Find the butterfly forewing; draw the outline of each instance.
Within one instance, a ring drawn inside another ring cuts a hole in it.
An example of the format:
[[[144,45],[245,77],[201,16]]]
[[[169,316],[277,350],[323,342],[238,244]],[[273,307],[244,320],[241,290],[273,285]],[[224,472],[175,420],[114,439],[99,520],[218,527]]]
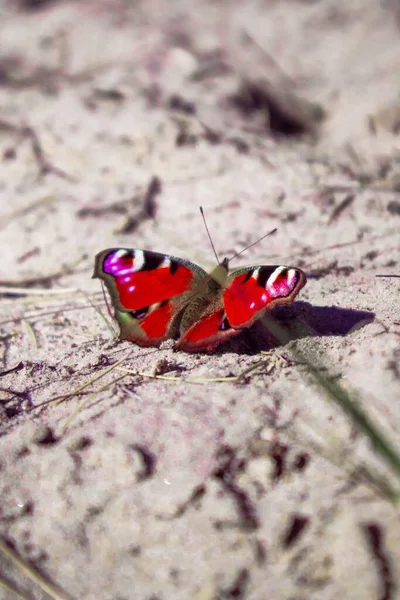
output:
[[[171,337],[172,331],[174,311],[171,301],[167,300],[165,302],[151,306],[139,311],[126,312],[115,310],[115,316],[120,326],[120,338],[124,339],[146,346],[154,346]]]
[[[305,274],[299,269],[283,266],[257,266],[233,271],[230,275],[225,289],[223,293],[223,302],[229,324],[235,328],[247,327],[260,317],[262,312],[279,304],[289,303],[293,301],[295,297],[306,282]]]
[[[171,337],[173,321],[177,313],[184,308],[191,295],[191,291],[197,282],[208,275],[199,267],[185,260],[149,251],[115,248],[102,251],[96,256],[94,276],[103,280],[111,296],[115,311],[115,316],[121,328],[120,337],[144,345],[157,345],[162,341]]]
[[[191,352],[200,351],[208,351],[212,350],[231,337],[239,334],[241,330],[236,330],[231,327],[226,317],[220,297],[219,307],[216,307],[212,312],[208,312],[204,315],[199,317],[197,321],[186,331],[182,332],[182,336],[175,348]]]
[[[123,249],[109,249],[98,254],[96,258],[94,277],[98,277],[104,280],[109,290],[120,310],[137,310],[182,294],[191,289],[195,273],[187,261],[162,254],[148,251]]]

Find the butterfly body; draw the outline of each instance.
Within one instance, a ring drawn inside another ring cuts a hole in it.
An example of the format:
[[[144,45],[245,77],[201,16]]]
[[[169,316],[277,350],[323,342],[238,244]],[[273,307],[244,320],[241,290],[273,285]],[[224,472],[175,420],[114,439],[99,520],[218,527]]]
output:
[[[291,303],[306,282],[305,274],[298,268],[279,266],[255,266],[229,271],[229,260],[225,260],[208,273],[195,264],[183,259],[163,254],[137,249],[114,248],[101,251],[95,258],[94,276],[103,280],[111,296],[116,318],[120,327],[120,338],[129,340],[143,346],[158,346],[162,341],[173,338],[177,340],[175,348],[190,352],[214,350],[219,344],[240,333],[243,328],[249,327],[269,309],[279,304]]]

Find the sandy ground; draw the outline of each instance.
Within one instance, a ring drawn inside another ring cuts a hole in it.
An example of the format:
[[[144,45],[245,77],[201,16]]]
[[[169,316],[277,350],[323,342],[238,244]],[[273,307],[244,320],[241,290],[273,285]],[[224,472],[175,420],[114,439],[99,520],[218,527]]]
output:
[[[236,598],[250,600],[394,600],[400,597],[400,525],[398,509],[387,497],[400,489],[399,480],[348,416],[311,379],[294,349],[324,368],[325,375],[351,392],[398,452],[400,444],[399,279],[376,278],[376,274],[400,274],[400,93],[400,11],[395,1],[164,1],[60,3],[4,2],[0,4],[0,234],[1,244],[0,533],[5,544],[70,598],[93,600],[211,600]],[[107,247],[135,247],[175,254],[211,268],[214,259],[197,207],[204,207],[219,256],[230,255],[274,227],[279,231],[249,250],[237,264],[287,264],[303,268],[309,280],[293,306],[276,310],[276,318],[298,339],[281,345],[259,324],[212,354],[176,353],[168,342],[159,350],[116,341],[99,312],[107,313],[99,282],[91,279],[94,254]],[[48,598],[10,559],[0,552],[0,577],[26,598]],[[222,379],[237,376],[262,359],[262,364],[238,381]],[[0,599],[18,597],[2,584]]]

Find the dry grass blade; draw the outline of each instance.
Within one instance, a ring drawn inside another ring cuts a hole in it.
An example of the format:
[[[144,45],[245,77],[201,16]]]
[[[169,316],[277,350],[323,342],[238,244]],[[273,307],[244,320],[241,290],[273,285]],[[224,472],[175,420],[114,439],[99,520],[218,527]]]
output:
[[[18,371],[22,369],[24,367],[24,363],[21,361],[19,361],[15,366],[0,372],[0,377],[2,377]],[[1,342],[1,337],[0,340]]]
[[[34,320],[36,321],[44,317],[54,315],[60,312],[61,309],[58,306],[57,308],[47,311],[33,313],[26,315],[26,318],[29,318],[31,321]],[[61,308],[63,313],[76,311],[81,310],[86,310],[92,308],[92,306],[82,305],[79,305],[68,308],[64,307]],[[20,322],[22,319],[22,317],[13,317],[15,318],[6,319],[0,322],[0,326],[3,326],[12,323]]]
[[[83,384],[79,386],[74,390],[67,394],[62,394],[27,409],[25,412],[30,412],[43,407],[49,405],[53,403],[60,403],[79,394],[81,394],[83,390],[93,383],[100,379],[106,375],[112,370],[122,363],[125,359],[125,357],[104,370],[98,375],[90,379]]]
[[[314,355],[312,364],[301,351],[296,348],[291,348],[290,350],[295,359],[304,363],[308,373],[333,401],[349,414],[355,425],[369,438],[373,445],[374,450],[380,455],[389,466],[393,468],[400,478],[400,457],[393,445],[378,428],[363,410],[359,403],[355,391],[352,395],[339,384],[337,380],[330,379],[322,374],[322,367]],[[265,316],[262,320],[264,325],[272,335],[278,339],[281,343],[285,344],[291,341],[291,337],[287,331],[270,316]]]
[[[0,539],[0,551],[18,568],[32,581],[36,584],[54,600],[71,600],[71,597],[66,594],[48,581],[34,569],[19,557],[4,541]]]
[[[383,497],[388,499],[392,502],[396,501],[398,497],[398,492],[387,480],[387,478],[378,473],[375,467],[366,466],[365,464],[357,464],[357,460],[347,448],[346,457],[344,460],[344,453],[343,440],[339,439],[339,435],[331,434],[330,438],[330,442],[335,444],[335,447],[340,448],[340,452],[333,452],[327,446],[312,439],[308,441],[307,447],[313,449],[318,455],[341,471],[349,482],[366,484]],[[303,415],[302,421],[313,431],[318,432],[310,419]]]
[[[33,342],[34,346],[35,349],[38,350],[38,340],[35,332],[32,326],[29,321],[25,320],[23,320],[23,322],[25,325],[29,335]]]
[[[102,387],[89,395],[89,397],[79,404],[75,411],[71,414],[65,422],[61,429],[61,435],[64,435],[72,422],[82,409],[83,409],[87,406],[95,395],[100,393],[106,390],[112,385],[116,383],[122,379],[127,376],[127,374],[123,374],[110,382],[106,384]]]
[[[2,587],[9,592],[10,592],[22,600],[33,600],[32,598],[19,590],[12,584],[8,581],[2,577],[0,575],[0,586]]]
[[[58,401],[60,401],[61,402],[78,395],[84,395],[84,391],[79,391],[77,392],[76,391],[66,394],[61,394],[41,403],[26,409],[25,409],[24,413],[29,413],[38,409],[54,403]]]
[[[85,254],[69,264],[65,265],[60,269],[49,274],[36,276],[13,281],[1,280],[0,284],[8,289],[6,293],[12,294],[14,289],[19,287],[26,288],[31,285],[42,284],[52,284],[56,280],[64,276],[72,273],[75,268],[82,260],[86,258]]]
[[[244,370],[244,371],[237,376],[238,381],[242,379],[251,373],[258,368],[268,364],[268,360],[260,360]],[[274,365],[270,364],[268,368],[267,373],[268,374],[274,369]]]
[[[316,366],[309,363],[307,364],[309,371],[315,379],[330,397],[334,401],[351,416],[352,420],[363,433],[369,438],[373,445],[374,450],[381,455],[385,462],[391,466],[397,473],[400,477],[400,457],[396,450],[391,443],[377,427],[362,409],[358,403],[345,389],[341,387],[337,381],[328,379],[320,374]]]
[[[23,306],[33,304],[38,309],[42,308],[42,305],[48,306],[49,305],[54,308],[58,306],[61,311],[65,305],[65,300],[71,301],[77,298],[81,295],[82,290],[78,288],[55,288],[57,289],[44,288],[43,293],[40,288],[18,288],[14,296],[14,287],[10,288],[6,286],[1,288],[0,286],[1,292],[5,297],[1,299],[1,306],[15,306],[16,299],[19,295],[18,304]],[[97,298],[96,293],[84,292],[86,293]],[[28,293],[30,289],[32,289],[33,294]]]
[[[99,306],[97,306],[93,303],[88,295],[82,290],[81,291],[81,292],[85,297],[95,311],[101,318],[104,322],[107,328],[110,332],[112,336],[113,340],[114,338],[115,340],[118,335],[117,331],[116,330],[113,326],[112,324],[106,317],[102,311]]]
[[[56,196],[46,196],[37,200],[28,203],[24,206],[6,215],[0,216],[0,227],[5,227],[10,222],[15,219],[25,215],[43,204],[47,204],[56,200]]]
[[[182,383],[199,384],[221,382],[239,382],[246,376],[255,370],[267,363],[268,361],[262,360],[247,368],[243,372],[236,376],[218,377],[212,377],[186,378],[179,376],[163,375],[159,375],[155,373],[147,372],[140,372],[125,368],[119,368],[117,369],[127,374],[129,374],[154,379]],[[271,364],[268,373],[274,368]]]
[[[330,225],[339,218],[339,217],[354,201],[356,197],[355,194],[349,194],[345,196],[345,197],[339,204],[339,205],[335,207],[328,221],[328,225]]]
[[[253,106],[261,107],[267,113],[270,130],[289,135],[305,133],[315,133],[325,115],[324,109],[319,105],[300,97],[297,92],[295,82],[283,70],[277,62],[247,31],[243,31],[242,41],[241,45],[233,44],[228,45],[227,60],[228,64],[238,74],[242,81],[242,85],[237,99],[246,112]]]
[[[375,471],[368,469],[365,465],[361,465],[359,469],[352,473],[353,479],[359,479],[363,483],[367,483],[384,497],[388,498],[391,501],[395,504],[397,503],[399,496],[399,492],[392,487],[388,481]]]
[[[52,296],[66,294],[74,294],[79,292],[80,290],[76,288],[70,288],[48,289],[45,288],[41,289],[36,289],[21,287],[16,287],[12,286],[2,285],[0,288],[0,294],[10,295],[17,296]]]
[[[196,379],[194,378],[185,378],[180,376],[164,375],[148,372],[143,372],[135,371],[131,369],[123,368],[117,369],[127,374],[153,379],[175,382],[180,383],[187,383],[200,384],[208,382],[231,381],[237,381],[237,376],[222,378],[200,378]]]
[[[70,397],[81,391],[93,383],[104,377],[106,375],[111,371],[117,367],[126,360],[123,358],[118,361],[112,365],[108,367],[103,371],[101,373],[90,379],[80,386],[79,386],[71,393],[53,400],[59,403],[65,399]]]

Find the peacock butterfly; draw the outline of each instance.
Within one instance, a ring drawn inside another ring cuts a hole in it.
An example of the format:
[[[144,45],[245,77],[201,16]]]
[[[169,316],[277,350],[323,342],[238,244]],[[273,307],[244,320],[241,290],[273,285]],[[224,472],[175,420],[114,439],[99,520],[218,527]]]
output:
[[[116,318],[120,327],[120,339],[125,339],[142,346],[156,346],[170,338],[178,340],[174,348],[190,352],[214,350],[219,344],[240,333],[242,329],[249,327],[267,311],[278,305],[291,303],[305,284],[307,278],[301,269],[284,266],[251,266],[229,271],[229,259],[224,259],[209,274],[197,265],[186,260],[168,255],[140,249],[113,248],[104,250],[96,255],[93,277],[103,280],[111,296]]]

